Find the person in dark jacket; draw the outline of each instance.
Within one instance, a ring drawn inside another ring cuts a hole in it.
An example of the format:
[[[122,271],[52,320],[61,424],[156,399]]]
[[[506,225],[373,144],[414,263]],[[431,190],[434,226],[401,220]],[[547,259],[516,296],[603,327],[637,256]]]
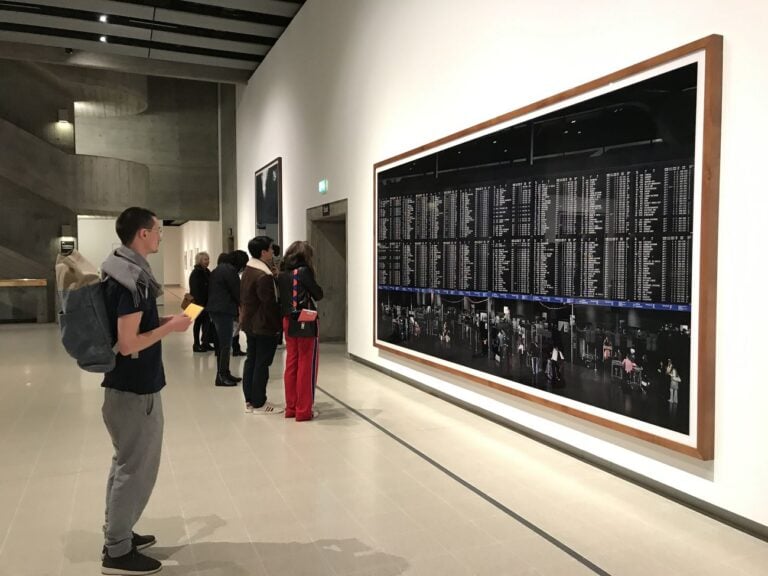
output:
[[[189,287],[194,303],[204,307],[207,305],[209,289],[209,278],[211,273],[209,269],[210,257],[207,252],[199,252],[195,257],[195,265],[189,277]],[[208,313],[204,309],[195,320],[193,327],[193,335],[194,339],[193,352],[208,352],[214,350],[211,332],[213,328]]]
[[[237,269],[233,263],[231,254],[221,253],[217,260],[217,265],[210,275],[209,292],[207,306],[207,310],[214,325],[217,335],[218,356],[217,371],[215,382],[216,386],[236,386],[241,380],[230,373],[230,356],[234,325],[239,314],[240,282]]]
[[[278,279],[283,327],[286,341],[286,362],[284,378],[286,405],[285,412],[286,417],[294,417],[298,421],[311,420],[315,414],[313,409],[315,388],[318,368],[318,321],[298,322],[298,311],[302,309],[316,310],[315,302],[323,298],[323,289],[316,283],[313,265],[313,249],[307,241],[298,241],[291,244],[286,251],[283,261],[283,269],[279,274]]]
[[[248,248],[252,257],[246,265],[241,282],[241,306],[240,325],[247,338],[247,353],[243,375],[243,388],[246,412],[261,415],[272,415],[282,413],[283,409],[267,401],[267,386],[269,374],[269,367],[272,363],[279,339],[280,325],[280,312],[277,300],[277,291],[272,266],[273,248],[272,239],[266,236],[259,236],[249,241]]]

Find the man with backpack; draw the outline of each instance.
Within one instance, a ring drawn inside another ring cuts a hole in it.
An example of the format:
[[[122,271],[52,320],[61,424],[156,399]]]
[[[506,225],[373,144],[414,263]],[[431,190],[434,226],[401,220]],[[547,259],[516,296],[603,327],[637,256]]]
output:
[[[116,575],[151,574],[161,570],[162,563],[137,551],[155,544],[155,537],[138,535],[132,531],[152,494],[159,467],[164,423],[160,391],[166,383],[162,360],[161,339],[172,332],[182,332],[188,329],[192,320],[183,314],[159,318],[156,299],[163,292],[146,259],[149,254],[157,252],[161,241],[162,227],[155,214],[144,208],[133,207],[125,210],[117,219],[116,232],[123,244],[110,254],[101,268],[104,279],[104,296],[107,312],[115,331],[117,352],[114,369],[106,373],[102,385],[106,389],[102,413],[115,450],[107,483],[102,573]]]

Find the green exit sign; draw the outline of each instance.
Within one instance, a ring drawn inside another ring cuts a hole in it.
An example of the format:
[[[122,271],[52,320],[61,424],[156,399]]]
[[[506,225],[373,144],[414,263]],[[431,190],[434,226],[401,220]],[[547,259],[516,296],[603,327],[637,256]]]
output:
[[[328,179],[324,179],[319,181],[318,186],[318,192],[321,194],[325,194],[328,190]]]

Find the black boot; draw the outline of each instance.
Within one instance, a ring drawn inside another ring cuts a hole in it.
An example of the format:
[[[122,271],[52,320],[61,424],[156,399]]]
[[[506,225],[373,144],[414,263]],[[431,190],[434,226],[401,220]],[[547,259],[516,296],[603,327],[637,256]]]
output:
[[[227,376],[229,379],[234,381],[237,383],[241,382],[242,380],[242,378],[237,376],[235,376],[230,373],[228,373]]]
[[[222,376],[217,374],[215,382],[215,386],[237,386],[238,382],[232,379],[227,376]]]

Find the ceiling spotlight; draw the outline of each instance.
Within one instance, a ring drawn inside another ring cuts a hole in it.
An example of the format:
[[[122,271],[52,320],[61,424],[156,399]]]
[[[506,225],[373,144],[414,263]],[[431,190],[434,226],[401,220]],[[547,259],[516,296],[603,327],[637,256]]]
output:
[[[100,42],[105,43],[107,42],[107,37],[102,35],[99,39]]]
[[[99,21],[102,23],[106,23],[108,22],[108,18],[107,15],[100,15],[99,17]]]

